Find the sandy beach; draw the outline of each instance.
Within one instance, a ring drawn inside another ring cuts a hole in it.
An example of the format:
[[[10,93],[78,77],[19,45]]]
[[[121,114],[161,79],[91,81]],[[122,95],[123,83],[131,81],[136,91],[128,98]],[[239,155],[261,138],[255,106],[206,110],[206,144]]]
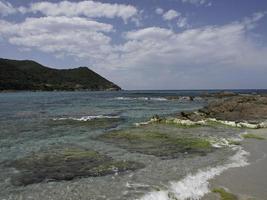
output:
[[[231,193],[236,195],[240,200],[267,200],[267,172],[266,174],[267,166],[267,140],[245,139],[242,143],[243,149],[251,154],[247,157],[250,165],[244,167],[238,168],[232,168],[224,172],[220,175],[215,177],[214,179],[210,181],[210,186],[212,189],[217,188],[223,188],[227,191]],[[260,129],[256,130],[250,130],[246,132],[259,135],[263,137],[267,138],[267,129]],[[211,200],[220,199],[219,196],[211,193],[202,198],[206,200]]]

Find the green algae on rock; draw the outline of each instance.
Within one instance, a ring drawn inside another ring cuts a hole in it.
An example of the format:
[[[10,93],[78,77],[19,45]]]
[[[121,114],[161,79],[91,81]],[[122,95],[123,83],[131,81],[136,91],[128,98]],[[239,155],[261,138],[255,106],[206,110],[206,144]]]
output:
[[[222,200],[238,200],[237,196],[236,196],[233,194],[226,191],[225,189],[221,188],[216,188],[212,190],[212,192],[217,193],[220,195],[221,199]]]
[[[250,134],[252,133],[248,134],[243,134],[242,137],[246,139],[254,139],[261,140],[265,140],[265,138],[261,136],[254,134]]]
[[[18,186],[23,185],[27,185],[44,181],[52,181],[71,180],[75,178],[95,176],[103,176],[120,172],[131,170],[136,170],[144,167],[143,164],[131,161],[117,161],[112,159],[112,158],[92,150],[88,150],[81,148],[76,147],[72,148],[55,148],[55,149],[43,152],[34,153],[31,155],[16,160],[7,165],[14,168],[19,171],[18,175],[11,178],[11,183]]]
[[[116,131],[99,136],[98,139],[108,142],[113,143],[120,147],[125,149],[131,152],[136,152],[145,154],[149,155],[153,155],[165,159],[169,159],[176,158],[183,155],[205,155],[210,152],[214,149],[211,144],[207,139],[198,137],[188,136],[175,135],[161,132],[151,131],[139,129],[129,129],[131,130],[120,131]]]

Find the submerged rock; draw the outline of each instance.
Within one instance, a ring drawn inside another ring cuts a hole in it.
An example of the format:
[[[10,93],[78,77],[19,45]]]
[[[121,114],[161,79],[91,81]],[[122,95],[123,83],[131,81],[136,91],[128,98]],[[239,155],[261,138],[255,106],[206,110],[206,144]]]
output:
[[[149,155],[153,155],[165,159],[169,159],[176,158],[180,156],[189,155],[205,155],[213,150],[211,143],[207,140],[203,138],[194,137],[177,135],[159,132],[146,131],[142,129],[133,129],[122,131],[117,131],[105,134],[97,138],[103,141],[113,143],[117,145],[122,148],[126,149],[131,152],[136,152],[145,154]]]
[[[104,116],[100,117],[96,116],[86,116],[82,117],[67,117],[55,118],[49,122],[49,125],[52,126],[67,126],[65,125],[73,126],[77,126],[81,127],[82,126],[87,127],[91,129],[100,129],[98,128],[104,129],[108,129],[117,127],[124,119],[118,116]]]
[[[52,181],[71,180],[75,178],[83,177],[96,176],[102,176],[110,174],[143,168],[144,166],[143,164],[131,161],[117,161],[112,159],[112,158],[94,151],[80,148],[59,148],[44,152],[34,153],[26,157],[11,162],[8,166],[14,168],[20,172],[11,179],[12,184],[18,186],[23,185],[27,185],[44,181]]]

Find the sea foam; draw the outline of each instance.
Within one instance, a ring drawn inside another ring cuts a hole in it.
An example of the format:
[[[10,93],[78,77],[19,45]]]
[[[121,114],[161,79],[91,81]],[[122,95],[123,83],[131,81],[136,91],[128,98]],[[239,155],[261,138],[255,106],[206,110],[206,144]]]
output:
[[[67,117],[55,118],[52,120],[56,121],[67,120],[82,121],[89,121],[97,119],[113,119],[120,118],[120,116],[112,115],[93,115],[89,116],[75,117]]]
[[[157,191],[151,192],[143,196],[140,200],[199,200],[206,194],[210,192],[209,185],[208,181],[212,179],[216,176],[219,175],[226,170],[232,168],[243,167],[249,165],[246,157],[250,154],[241,148],[243,147],[234,147],[237,151],[235,155],[231,156],[228,163],[226,164],[211,168],[211,167],[204,170],[200,170],[195,174],[189,174],[183,179],[177,182],[170,182],[168,190],[162,191]]]
[[[119,100],[135,100],[150,101],[167,101],[168,99],[161,97],[117,97],[114,99]]]

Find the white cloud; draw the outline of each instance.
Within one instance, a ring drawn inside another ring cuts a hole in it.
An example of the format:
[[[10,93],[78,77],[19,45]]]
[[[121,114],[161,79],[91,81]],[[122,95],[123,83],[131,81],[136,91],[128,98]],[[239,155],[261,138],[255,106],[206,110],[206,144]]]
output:
[[[110,53],[110,44],[111,38],[103,33],[113,32],[113,27],[109,24],[101,23],[83,18],[75,17],[43,17],[39,18],[27,18],[23,23],[11,23],[0,19],[0,35],[8,40],[12,44],[25,48],[37,49],[44,52],[53,53],[58,56],[64,55],[68,55],[76,57],[84,57],[89,58],[93,63],[107,55]]]
[[[157,8],[155,11],[156,14],[161,15],[163,14],[164,10],[161,8]]]
[[[143,39],[150,40],[155,40],[153,41],[165,39],[171,36],[172,35],[172,31],[167,29],[156,27],[148,27],[150,28],[140,29],[141,30],[127,32],[126,36],[125,37],[130,40],[145,40]]]
[[[166,20],[171,20],[176,18],[182,14],[172,9],[170,10],[169,10],[165,13],[163,15],[163,19]]]
[[[131,5],[103,3],[94,1],[82,1],[76,2],[66,1],[62,1],[58,3],[55,3],[43,1],[43,2],[32,3],[29,8],[25,8],[26,11],[35,13],[39,12],[47,16],[66,16],[70,17],[77,16],[84,16],[92,18],[104,17],[109,18],[113,18],[117,17],[121,18],[125,21],[132,17],[135,17],[138,13],[137,8]]]
[[[182,0],[183,3],[189,3],[195,5],[202,5],[211,6],[212,4],[210,0]]]
[[[178,27],[181,28],[185,28],[189,27],[189,25],[187,21],[187,18],[185,17],[180,16],[178,19],[177,24]]]
[[[267,46],[260,46],[251,33],[252,29],[257,21],[263,17],[266,13],[258,13],[240,22],[229,23],[223,26],[208,26],[200,28],[190,29],[179,32],[175,32],[166,28],[152,27],[129,31],[123,34],[125,41],[118,44],[114,44],[109,34],[114,31],[112,25],[98,22],[84,18],[78,17],[73,17],[55,16],[36,18],[27,18],[24,22],[14,23],[0,20],[0,36],[3,37],[12,44],[16,45],[20,48],[43,51],[50,53],[56,56],[70,56],[77,58],[85,59],[89,65],[94,66],[97,71],[102,73],[108,77],[113,76],[113,80],[125,87],[132,88],[162,88],[161,84],[170,89],[173,84],[175,88],[196,88],[211,84],[208,80],[225,82],[222,77],[228,77],[227,73],[233,72],[238,73],[251,70],[255,71],[266,70],[267,56]],[[186,26],[184,22],[180,22],[179,26]],[[131,77],[126,75],[131,73]],[[197,82],[197,86],[193,84]],[[221,76],[218,74],[225,74]]]
[[[156,27],[146,28],[128,32],[125,37],[129,40],[124,44],[115,48],[119,59],[113,59],[109,60],[109,66],[118,69],[113,75],[118,82],[124,86],[123,84],[131,82],[130,88],[158,88],[162,89],[171,88],[184,88],[223,87],[227,87],[228,83],[233,87],[237,83],[235,82],[242,74],[247,76],[266,70],[267,56],[267,47],[258,45],[258,43],[252,35],[247,23],[241,22],[236,22],[222,26],[210,26],[199,28],[186,30],[180,33],[176,33],[168,29]],[[236,81],[242,84],[235,87],[253,87],[246,78],[245,80]],[[121,78],[124,73],[123,69],[127,69],[127,74],[131,73],[131,77],[127,77],[127,81]],[[227,77],[234,79],[227,82]]]
[[[0,0],[0,14],[1,16],[5,16],[16,13],[17,11],[11,4],[5,1],[2,1]]]

